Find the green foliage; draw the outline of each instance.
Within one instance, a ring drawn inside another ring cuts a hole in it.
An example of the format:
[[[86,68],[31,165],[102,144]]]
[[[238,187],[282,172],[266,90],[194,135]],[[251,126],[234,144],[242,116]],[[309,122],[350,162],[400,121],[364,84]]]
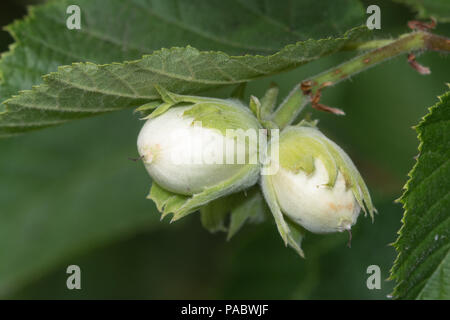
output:
[[[416,128],[419,136],[420,144],[419,149],[420,153],[415,166],[410,174],[410,179],[406,185],[404,193],[400,200],[404,207],[405,211],[402,228],[399,232],[399,237],[394,244],[398,252],[398,256],[393,267],[391,277],[396,280],[397,286],[394,291],[394,297],[404,299],[450,299],[450,192],[450,92],[440,97],[440,102],[431,108],[429,113]]]
[[[361,5],[355,0],[347,0],[330,5],[329,1],[320,1],[310,0],[292,3],[286,0],[269,3],[260,0],[223,2],[219,0],[199,1],[129,0],[131,1],[109,0],[107,5],[101,0],[53,0],[44,5],[31,8],[29,16],[10,25],[8,29],[16,41],[9,53],[4,54],[0,62],[0,70],[4,81],[0,87],[0,100],[3,101],[20,90],[27,89],[41,82],[41,76],[55,70],[57,66],[75,62],[88,61],[99,64],[139,59],[144,55],[165,47],[191,45],[200,50],[219,50],[231,54],[273,54],[286,45],[311,38],[321,38],[341,34],[353,26],[360,25],[364,13]],[[81,8],[82,18],[80,30],[67,30],[66,25],[66,8],[70,5],[77,5]]]
[[[228,243],[203,231],[194,214],[167,228],[165,222],[159,222],[156,207],[144,198],[149,182],[143,167],[127,160],[127,156],[135,156],[135,139],[141,124],[127,111],[87,120],[10,140],[0,139],[0,244],[0,296],[26,298],[160,298],[331,299],[335,298],[382,299],[391,290],[392,282],[382,282],[382,290],[367,290],[365,267],[374,263],[380,265],[383,275],[392,262],[394,252],[386,244],[391,241],[402,212],[392,202],[412,162],[411,158],[416,149],[416,139],[409,128],[423,113],[423,107],[437,95],[448,76],[448,61],[435,55],[420,56],[420,61],[432,68],[433,76],[425,79],[408,68],[404,60],[398,59],[356,77],[354,81],[341,84],[338,91],[329,90],[323,99],[326,104],[345,107],[348,116],[337,119],[331,115],[321,114],[321,128],[351,154],[375,195],[375,201],[381,214],[374,225],[363,219],[355,226],[351,251],[346,246],[346,235],[308,235],[303,245],[310,254],[306,260],[298,259],[295,253],[280,247],[281,242],[274,226],[269,223],[249,228]],[[258,54],[271,55],[290,43],[339,35],[365,21],[363,7],[356,1],[303,0],[299,1],[195,1],[108,0],[108,7],[103,1],[85,0],[55,0],[31,9],[30,16],[9,26],[16,41],[9,53],[4,53],[0,62],[0,102],[43,81],[41,76],[57,70],[57,66],[80,62],[103,64],[135,60],[162,48],[192,46],[199,50],[220,50],[229,55]],[[249,91],[260,97],[272,81],[280,83],[280,97],[298,81],[341,62],[341,55],[326,58],[285,74],[251,82]],[[68,291],[65,286],[67,264],[80,264],[83,271],[84,291]],[[82,31],[68,31],[65,26],[66,6],[77,3],[82,8]],[[388,22],[383,10],[383,30],[385,38],[405,30],[404,22],[396,17]],[[0,121],[0,136],[9,135],[18,129]],[[396,32],[385,31],[395,25]]]
[[[275,190],[272,183],[269,175],[261,175],[261,188],[268,206],[272,214],[279,233],[286,247],[289,246],[296,251],[299,256],[304,257],[304,253],[302,249],[301,245],[304,235],[303,229],[297,225],[292,223],[282,212],[276,196]]]
[[[327,39],[318,41],[310,40],[287,46],[276,54],[267,57],[261,56],[232,56],[218,52],[202,52],[190,46],[183,48],[162,49],[133,62],[98,65],[90,63],[75,63],[70,66],[59,67],[57,72],[44,76],[44,83],[28,91],[22,91],[19,95],[5,101],[7,112],[0,117],[1,134],[7,135],[50,126],[63,123],[71,120],[126,108],[134,108],[160,97],[154,86],[158,84],[173,92],[180,93],[192,93],[222,86],[237,84],[297,67],[320,57],[337,51],[347,43],[364,34],[365,27],[352,30],[341,38]]]
[[[223,181],[216,185],[206,188],[202,191],[191,196],[185,196],[173,193],[165,190],[153,181],[150,193],[147,197],[157,204],[158,209],[161,213],[161,218],[163,218],[169,214],[173,213],[172,222],[180,219],[191,213],[195,212],[204,205],[223,196],[237,192],[252,186],[256,183],[259,171],[259,167],[255,165],[249,165],[241,167],[234,176]]]
[[[450,2],[447,0],[395,0],[395,1],[409,5],[413,10],[417,12],[419,18],[424,19],[429,19],[431,16],[442,22],[450,22]]]
[[[267,209],[261,193],[259,187],[255,186],[243,192],[233,194],[216,200],[201,208],[200,211],[202,225],[211,232],[223,231],[228,233],[227,238],[229,240],[241,229],[246,222],[255,223],[263,222],[267,213]]]
[[[219,50],[232,55],[253,54],[273,54],[289,44],[310,39],[341,35],[347,30],[360,24],[365,12],[357,0],[350,0],[329,6],[328,1],[304,1],[290,4],[295,8],[286,5],[287,1],[268,3],[264,1],[235,1],[226,3],[220,0],[201,1],[129,0],[110,0],[106,7],[104,1],[82,0],[55,0],[32,8],[25,19],[14,22],[8,29],[15,41],[8,52],[3,54],[0,63],[0,102],[42,83],[42,75],[56,71],[58,66],[79,62],[90,62],[82,66],[94,69],[103,64],[135,60],[162,48],[191,45],[200,50]],[[70,127],[56,134],[52,131],[23,140],[2,141],[2,164],[0,226],[0,237],[5,249],[0,252],[0,295],[7,295],[44,274],[66,259],[137,232],[163,226],[156,222],[156,208],[144,199],[142,192],[148,183],[142,167],[124,168],[127,155],[133,155],[135,150],[130,141],[134,141],[138,123],[122,112],[115,117]],[[27,129],[44,118],[50,122],[104,112],[108,102],[114,100],[106,94],[103,101],[85,106],[87,110],[44,110],[33,101],[31,106],[22,111],[7,113],[0,121],[0,136],[5,136]],[[68,30],[65,25],[67,5],[79,4],[82,14],[82,30]],[[56,85],[59,78],[51,74],[45,78]],[[58,164],[53,163],[62,157],[75,160]],[[199,53],[194,48],[173,49],[179,51]],[[130,100],[123,97],[117,99],[125,104],[117,108],[126,107]],[[17,97],[25,105],[23,98],[31,92],[26,92]],[[16,197],[24,192],[28,194],[23,201]],[[44,95],[40,97],[46,105],[50,98]],[[326,43],[339,43],[345,41],[329,39]],[[324,15],[337,19],[322,19]],[[2,103],[0,113],[6,108]],[[39,85],[34,91],[43,90]]]
[[[291,12],[291,20],[287,26],[280,16],[288,10],[287,1],[279,1],[274,5],[258,0],[245,3],[238,1],[226,5],[218,0],[204,2],[180,1],[174,3],[158,0],[109,1],[106,7],[102,1],[83,0],[73,1],[60,0],[32,8],[29,16],[24,21],[17,21],[8,28],[16,42],[0,61],[0,73],[3,81],[0,85],[0,101],[4,101],[20,91],[41,83],[41,76],[56,70],[57,66],[78,62],[89,62],[99,64],[135,60],[160,48],[190,45],[202,50],[220,50],[233,54],[273,54],[287,44],[313,37],[337,35],[358,24],[362,13],[361,7],[356,0],[350,0],[331,6],[311,0],[295,4],[296,13]],[[89,64],[77,64],[59,69],[58,73],[44,77],[45,84],[34,88],[32,92],[24,92],[0,106],[0,111],[9,111],[0,118],[0,137],[63,123],[69,120],[129,107],[135,107],[156,98],[153,83],[159,83],[176,92],[192,92],[215,86],[238,83],[300,65],[340,49],[347,39],[330,39],[321,42],[309,41],[285,49],[278,57],[271,58],[270,63],[278,62],[272,67],[267,65],[268,61],[261,57],[243,57],[234,59],[223,53],[201,52],[190,47],[184,48],[164,49],[135,62],[105,66]],[[82,10],[82,28],[78,30],[68,30],[65,25],[66,9],[69,4],[79,5]],[[327,19],[313,28],[306,28],[307,24],[324,15],[341,15],[336,21]]]

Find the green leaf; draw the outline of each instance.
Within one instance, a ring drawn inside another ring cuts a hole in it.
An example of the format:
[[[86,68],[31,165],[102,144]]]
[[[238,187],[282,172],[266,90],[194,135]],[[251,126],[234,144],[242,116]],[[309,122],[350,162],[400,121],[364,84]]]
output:
[[[158,211],[162,213],[161,218],[162,219],[168,214],[172,212],[183,205],[187,200],[188,202],[189,197],[173,193],[164,189],[154,182],[152,182],[151,190],[147,198],[153,200],[157,207]]]
[[[37,129],[63,123],[75,119],[128,108],[134,108],[160,98],[154,86],[158,84],[174,93],[194,93],[208,89],[237,84],[291,69],[338,50],[349,41],[365,33],[365,28],[358,28],[350,31],[342,38],[319,40],[321,41],[310,40],[287,46],[276,54],[269,56],[230,56],[221,52],[202,52],[192,47],[163,49],[136,61],[103,65],[98,65],[91,63],[75,63],[70,66],[59,67],[57,72],[44,76],[44,83],[9,99],[4,102],[8,111],[0,116],[0,136]]]
[[[253,223],[259,223],[264,221],[267,212],[267,208],[265,204],[264,199],[258,186],[250,189],[245,192],[241,193],[241,201],[237,202],[235,206],[232,209],[230,219],[230,226],[229,224],[227,239],[229,240],[243,227],[246,222]]]
[[[450,91],[441,96],[437,104],[431,108],[429,113],[416,128],[420,142],[419,149],[420,153],[415,166],[410,174],[410,179],[405,187],[405,191],[400,200],[405,210],[402,227],[399,232],[399,236],[394,245],[399,254],[391,271],[391,278],[396,280],[397,284],[393,294],[395,298],[406,299],[450,299],[450,261],[449,257],[450,247],[450,182],[449,178],[450,172]]]
[[[269,4],[261,0],[243,2],[235,1],[225,4],[221,0],[199,1],[132,0],[128,1],[114,0],[108,1],[107,7],[102,0],[58,0],[32,8],[28,17],[21,21],[17,21],[7,28],[16,42],[0,61],[0,102],[42,82],[41,76],[57,70],[57,66],[80,62],[88,62],[99,64],[135,60],[164,47],[191,45],[201,50],[220,50],[230,54],[273,54],[288,44],[313,38],[337,36],[352,27],[360,24],[365,12],[357,0],[347,0],[338,4],[322,1],[304,0],[293,3],[287,0]],[[10,100],[10,112],[0,120],[0,136],[8,136],[16,133],[58,124],[68,120],[123,108],[138,106],[154,98],[153,91],[144,90],[153,71],[140,70],[135,74],[111,73],[119,70],[113,67],[101,69],[115,79],[101,84],[92,72],[97,66],[91,65],[82,65],[61,69],[62,74],[74,68],[87,83],[64,83],[65,78],[53,75],[46,77],[44,88],[36,89],[36,97],[32,98],[25,93],[25,101]],[[313,55],[328,54],[339,49],[345,40],[330,40],[323,42],[323,48],[312,41],[303,42],[306,52],[304,57],[298,56],[298,63],[305,63],[318,57]],[[66,25],[66,7],[75,4],[81,8],[81,30],[67,30]],[[182,61],[170,61],[184,70],[175,73],[175,77],[189,76],[188,66]],[[233,81],[224,73],[218,79],[225,77],[224,85],[249,81],[237,76]],[[249,73],[263,75],[270,71],[259,65],[248,65],[260,69]],[[157,74],[163,67],[156,61],[161,55],[155,53],[152,60]],[[222,58],[226,60],[228,56],[218,53],[215,60],[222,67]],[[85,101],[72,105],[67,99],[83,99]],[[170,59],[181,59],[176,49]],[[211,74],[222,73],[214,65],[208,65],[215,71]],[[232,68],[247,68],[236,62]],[[140,87],[128,86],[127,79]],[[87,88],[94,81],[99,87]],[[0,113],[6,109],[7,105],[1,104]],[[182,92],[188,92],[193,88],[183,88]],[[53,96],[55,88],[58,92],[58,98]],[[93,96],[97,97],[87,104]]]
[[[422,19],[429,19],[431,16],[442,22],[450,22],[450,2],[447,0],[394,0],[397,2],[403,3],[409,6],[418,13],[418,17]]]
[[[142,166],[128,161],[126,157],[135,155],[135,146],[131,144],[140,128],[128,111],[76,122],[68,126],[38,132],[15,139],[1,141],[0,232],[2,247],[0,251],[0,281],[5,293],[22,285],[41,278],[23,291],[34,298],[125,298],[156,299],[177,297],[181,299],[204,298],[241,299],[331,299],[336,298],[336,288],[340,288],[339,297],[345,299],[384,299],[393,282],[382,283],[382,290],[367,290],[365,283],[367,275],[360,268],[374,263],[373,256],[383,272],[392,260],[391,248],[386,245],[392,238],[398,223],[399,209],[391,201],[417,147],[413,132],[409,128],[423,112],[424,101],[434,98],[441,84],[448,79],[448,62],[437,55],[423,57],[428,65],[433,65],[433,77],[426,81],[407,68],[403,59],[397,59],[370,71],[370,76],[359,76],[357,81],[343,83],[335,96],[331,91],[326,95],[334,106],[345,106],[349,114],[338,121],[334,117],[320,114],[322,127],[353,151],[352,157],[361,162],[364,175],[369,175],[369,185],[378,190],[377,207],[382,213],[374,226],[365,218],[358,222],[351,251],[346,246],[346,234],[310,235],[305,243],[308,254],[307,261],[300,259],[290,250],[281,250],[279,237],[270,224],[261,225],[241,234],[238,241],[227,243],[219,237],[211,237],[200,229],[198,221],[193,217],[162,231],[154,232],[155,228],[164,228],[165,224],[157,221],[156,209],[150,201],[145,201],[141,192],[150,182]],[[332,57],[271,80],[280,82],[281,97],[300,79],[339,62],[339,57]],[[90,277],[89,290],[65,290],[65,266],[77,263]],[[262,95],[269,84],[270,80],[251,84],[251,91]],[[329,253],[316,262],[314,258],[322,243],[321,239],[329,245]],[[131,241],[110,245],[124,237],[112,224],[123,225]],[[124,25],[121,20],[115,20],[104,28]],[[407,95],[397,87],[400,83],[412,93]],[[188,266],[180,274],[178,265],[188,262]],[[379,197],[387,198],[384,206],[380,204]],[[379,96],[375,86],[383,92],[383,100]],[[349,274],[360,276],[349,281]],[[383,123],[383,132],[379,131],[379,123]],[[395,19],[391,22],[404,29]],[[146,34],[147,41],[155,41]],[[143,220],[134,219],[139,214]],[[52,270],[54,275],[45,277]],[[117,35],[123,30],[118,27]]]
[[[229,196],[220,198],[211,202],[205,206],[200,209],[200,217],[202,226],[209,231],[213,233],[220,231],[227,231],[226,221],[229,213],[229,202],[236,195],[231,195]]]
[[[272,83],[261,100],[261,118],[265,120],[269,119],[268,118],[272,113],[276,106],[279,90],[278,86],[274,83]]]
[[[256,165],[248,165],[242,167],[237,173],[236,175],[214,186],[206,188],[201,192],[190,196],[186,196],[173,193],[164,189],[154,182],[152,184],[151,191],[147,198],[153,200],[156,204],[158,209],[161,213],[161,220],[167,215],[173,213],[172,222],[176,221],[191,213],[195,212],[203,206],[213,201],[226,195],[231,194],[250,187],[256,183],[259,172],[259,167]]]
[[[301,242],[303,237],[303,233],[300,227],[298,227],[292,222],[285,218],[278,203],[275,192],[270,176],[264,175],[261,178],[261,187],[266,201],[274,218],[278,231],[286,247],[288,245],[295,250],[300,256],[304,258],[304,253],[301,247]]]
[[[259,223],[264,220],[267,209],[260,190],[258,186],[255,186],[250,189],[221,198],[211,202],[200,209],[202,225],[212,233],[219,231],[228,232],[227,239],[230,240],[243,226],[246,222],[255,223]]]

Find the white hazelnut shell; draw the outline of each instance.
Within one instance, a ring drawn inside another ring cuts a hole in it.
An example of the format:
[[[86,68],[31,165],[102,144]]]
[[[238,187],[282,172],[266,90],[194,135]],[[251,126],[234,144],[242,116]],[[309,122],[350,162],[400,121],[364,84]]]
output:
[[[321,160],[315,158],[315,170],[309,175],[300,169],[298,173],[294,173],[281,167],[275,175],[271,176],[271,180],[276,194],[278,203],[283,213],[308,230],[315,233],[329,233],[339,231],[350,230],[355,223],[360,212],[360,207],[355,198],[351,189],[347,189],[343,175],[339,172],[335,185],[331,188],[327,184],[329,180],[327,171]]]
[[[223,147],[227,143],[236,144],[235,140],[226,137],[217,130],[203,127],[195,127],[193,118],[183,116],[184,111],[190,107],[173,107],[160,116],[147,120],[139,134],[137,142],[138,152],[142,156],[146,168],[153,180],[166,190],[179,194],[190,195],[201,192],[206,188],[217,184],[235,175],[246,164],[218,164],[212,162],[220,157],[226,152]],[[236,148],[238,154],[243,148]]]

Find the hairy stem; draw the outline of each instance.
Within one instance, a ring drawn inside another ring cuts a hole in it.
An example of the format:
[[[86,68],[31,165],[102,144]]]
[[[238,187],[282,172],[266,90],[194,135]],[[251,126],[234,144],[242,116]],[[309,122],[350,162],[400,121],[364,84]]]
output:
[[[392,39],[378,39],[376,40],[366,41],[358,42],[360,41],[351,42],[344,46],[343,49],[345,51],[353,51],[355,50],[362,51],[375,49],[389,44],[396,40]]]
[[[292,123],[317,91],[325,87],[334,85],[348,78],[377,64],[402,54],[410,53],[414,51],[427,50],[435,51],[450,52],[450,39],[423,31],[416,31],[401,36],[397,39],[393,40],[371,41],[369,47],[376,45],[380,45],[380,47],[367,52],[341,64],[329,70],[312,77],[296,85],[272,116],[272,121],[282,128]],[[307,83],[308,90],[304,91]],[[359,47],[364,46],[361,43]]]

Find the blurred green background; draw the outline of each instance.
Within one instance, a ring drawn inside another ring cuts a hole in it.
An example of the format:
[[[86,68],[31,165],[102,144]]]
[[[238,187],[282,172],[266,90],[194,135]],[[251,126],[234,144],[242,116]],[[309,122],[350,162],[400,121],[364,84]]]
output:
[[[198,214],[193,214],[171,225],[166,220],[161,222],[153,203],[146,198],[151,182],[142,164],[130,161],[128,157],[136,157],[136,138],[142,124],[131,110],[79,121],[6,140],[0,140],[0,298],[55,298],[192,299],[385,299],[395,284],[383,280],[381,290],[370,290],[366,288],[367,266],[380,265],[383,279],[387,279],[395,254],[390,244],[395,240],[403,209],[393,201],[400,196],[409,171],[413,166],[418,144],[416,135],[412,128],[446,89],[445,82],[449,82],[450,59],[437,53],[426,53],[417,60],[432,69],[431,76],[422,76],[409,67],[404,56],[392,60],[325,91],[322,103],[346,110],[346,117],[314,112],[314,116],[320,119],[320,128],[350,154],[366,180],[379,212],[374,223],[361,216],[354,230],[352,248],[347,248],[347,234],[321,235],[308,234],[304,244],[306,259],[300,259],[292,249],[285,249],[272,220],[260,225],[247,225],[228,243],[223,234],[210,234],[201,227]],[[353,54],[341,53],[307,65],[291,72],[252,82],[246,92],[261,96],[272,80],[279,84],[282,97],[299,81],[339,63]],[[394,36],[407,31],[405,23],[415,15],[403,6],[386,1],[377,1],[382,10],[382,29],[377,35],[381,37]],[[25,14],[27,1],[1,1],[1,24],[5,25]],[[66,287],[66,267],[72,264],[80,265],[82,275],[82,290],[69,291]],[[0,50],[5,52],[12,40],[5,32],[0,32]],[[440,25],[436,32],[449,35],[449,25]],[[230,90],[222,90],[208,94],[226,95]]]

